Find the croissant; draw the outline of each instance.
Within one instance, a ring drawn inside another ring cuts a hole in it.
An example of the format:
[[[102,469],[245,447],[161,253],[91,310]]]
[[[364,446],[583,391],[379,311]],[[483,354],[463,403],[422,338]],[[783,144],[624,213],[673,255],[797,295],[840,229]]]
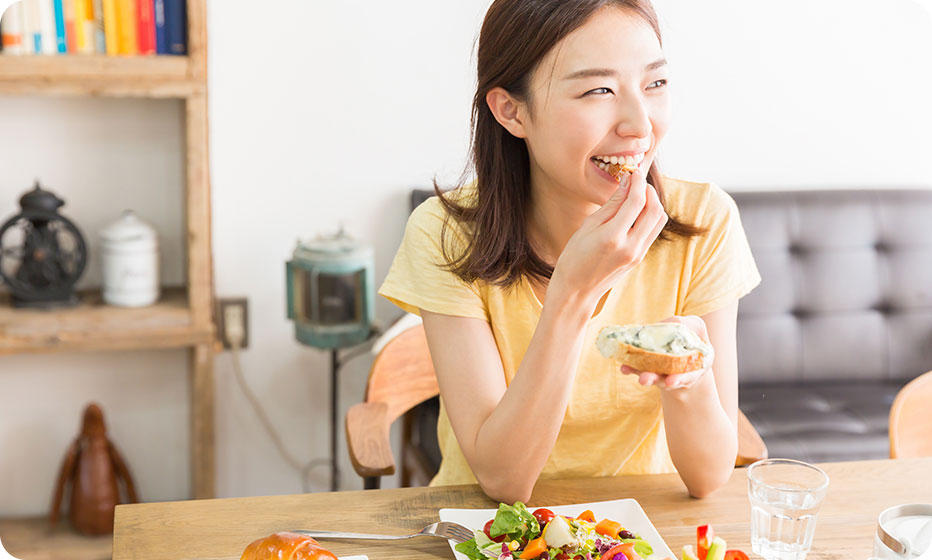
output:
[[[338,560],[334,554],[320,546],[317,540],[310,537],[290,532],[278,532],[267,537],[261,538],[249,544],[244,551],[240,560]]]

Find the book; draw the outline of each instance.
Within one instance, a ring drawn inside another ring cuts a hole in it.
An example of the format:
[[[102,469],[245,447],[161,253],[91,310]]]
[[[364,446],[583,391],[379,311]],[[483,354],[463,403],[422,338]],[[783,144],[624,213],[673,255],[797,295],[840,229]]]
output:
[[[137,0],[137,37],[138,53],[141,55],[148,55],[155,54],[156,47],[155,40],[155,30],[153,0]]]
[[[108,55],[116,55],[120,54],[119,41],[119,26],[117,4],[117,0],[102,0],[103,19],[105,39],[105,50]]]
[[[168,49],[166,32],[165,9],[165,0],[154,0],[153,4],[154,12],[155,33],[156,43],[156,54],[168,54]]]
[[[93,14],[93,28],[95,44],[95,52],[103,54],[107,52],[106,45],[106,39],[104,18],[105,14],[103,10],[103,4],[102,0],[92,0]]]
[[[57,53],[64,54],[68,52],[66,33],[65,17],[64,13],[63,0],[53,0],[53,5],[55,22],[56,36],[56,41]]]
[[[42,54],[42,39],[40,23],[40,17],[38,0],[22,0],[23,42],[23,54]]]
[[[96,52],[96,48],[94,30],[94,17],[92,0],[72,0],[74,4],[76,39],[76,52],[82,54],[92,54]]]
[[[22,2],[15,2],[7,8],[0,21],[0,41],[3,45],[3,55],[19,55],[23,54],[23,28],[24,24],[23,19],[22,6]]]
[[[39,23],[39,27],[41,31],[41,54],[52,55],[58,53],[56,26],[54,7],[54,0],[37,0],[38,4]]]
[[[119,53],[122,55],[136,55],[138,48],[136,34],[137,27],[136,4],[136,0],[116,0],[118,29],[118,37]]]
[[[77,45],[75,13],[75,0],[62,0],[65,26],[67,53],[72,54],[77,53]]]
[[[183,55],[187,53],[187,31],[186,0],[165,0],[167,49],[169,54],[178,55]]]

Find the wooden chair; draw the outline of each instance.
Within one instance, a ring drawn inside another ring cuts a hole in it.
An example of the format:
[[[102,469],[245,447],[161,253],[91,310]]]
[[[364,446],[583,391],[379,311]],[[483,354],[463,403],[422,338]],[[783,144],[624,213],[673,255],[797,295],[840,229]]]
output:
[[[890,458],[899,458],[932,457],[932,370],[912,380],[898,392],[891,409],[889,424]]]
[[[401,466],[402,486],[408,486],[416,476],[426,482],[433,473],[433,468],[416,446],[412,445],[414,427],[409,412],[415,406],[439,394],[439,390],[423,327],[419,325],[406,330],[386,344],[375,360],[371,368],[364,402],[354,405],[346,415],[346,431],[349,455],[356,472],[365,479],[365,488],[379,488],[379,477],[395,474],[395,463],[390,444],[390,426],[402,415],[406,416],[403,431]],[[735,466],[744,466],[768,457],[766,445],[743,413],[739,409],[738,418],[739,450]]]

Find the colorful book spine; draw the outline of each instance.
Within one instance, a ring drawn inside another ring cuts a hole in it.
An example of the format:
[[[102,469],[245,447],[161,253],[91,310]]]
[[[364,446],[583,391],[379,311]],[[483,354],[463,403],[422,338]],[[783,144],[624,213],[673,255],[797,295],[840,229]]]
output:
[[[105,14],[103,8],[103,4],[102,0],[93,0],[92,3],[94,17],[93,18],[93,26],[95,45],[95,52],[102,54],[107,53],[106,44],[105,24],[104,22]]]
[[[57,53],[64,54],[68,52],[66,34],[66,30],[63,3],[63,0],[53,0],[56,35],[56,41]]]
[[[77,53],[77,29],[75,17],[75,0],[62,0],[65,23],[66,42],[67,48],[67,53],[72,54]]]
[[[4,55],[18,55],[23,54],[23,42],[24,26],[22,8],[22,3],[15,2],[7,8],[0,22],[0,41],[2,41]]]
[[[92,0],[73,0],[75,8],[75,18],[76,40],[77,52],[81,54],[92,54],[96,52],[94,32],[94,20]]]
[[[138,53],[141,55],[150,55],[155,54],[156,46],[153,0],[137,0],[137,35]]]
[[[185,0],[165,0],[166,20],[166,34],[169,54],[178,55],[183,55],[187,53],[187,29],[186,6]]]
[[[165,0],[154,0],[153,4],[154,12],[155,33],[156,43],[156,54],[168,54],[168,46],[166,33],[165,6]]]
[[[117,0],[118,41],[119,47],[119,53],[122,55],[136,55],[138,48],[136,34],[137,25],[136,8],[136,0]]]
[[[56,54],[58,50],[57,43],[55,14],[54,11],[54,0],[38,0],[39,4],[39,22],[41,30],[42,40],[42,54],[51,55]]]
[[[114,56],[120,54],[119,41],[119,26],[117,4],[117,0],[102,0],[103,19],[105,39],[105,49],[107,54]]]
[[[38,0],[22,0],[23,12],[23,54],[42,54],[42,39],[39,8]]]

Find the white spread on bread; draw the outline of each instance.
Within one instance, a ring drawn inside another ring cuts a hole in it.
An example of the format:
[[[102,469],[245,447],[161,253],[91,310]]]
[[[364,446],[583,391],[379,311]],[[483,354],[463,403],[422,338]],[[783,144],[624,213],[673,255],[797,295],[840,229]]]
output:
[[[676,356],[686,355],[698,351],[703,355],[703,367],[710,367],[714,356],[713,348],[701,339],[693,330],[680,323],[655,323],[646,325],[633,324],[621,326],[613,325],[603,327],[597,336],[596,345],[603,357],[612,358],[615,354],[618,343],[630,345],[650,352],[663,353]]]

